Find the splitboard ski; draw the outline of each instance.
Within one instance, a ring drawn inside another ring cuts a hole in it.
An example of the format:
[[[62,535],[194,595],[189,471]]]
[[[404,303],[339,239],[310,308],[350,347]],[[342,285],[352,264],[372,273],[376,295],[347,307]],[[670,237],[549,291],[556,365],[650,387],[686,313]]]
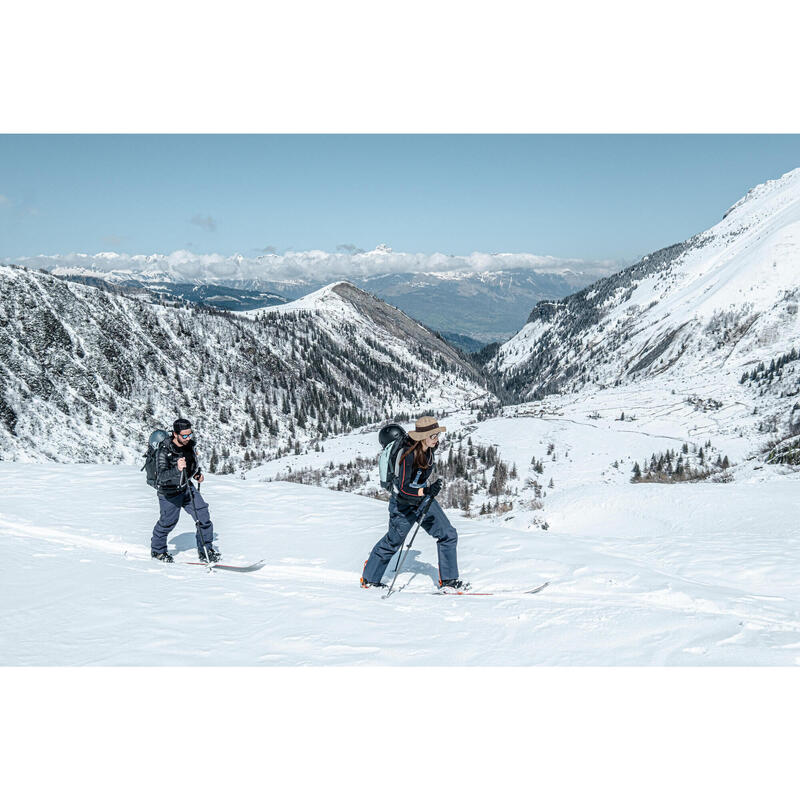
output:
[[[521,590],[509,589],[511,590],[500,590],[488,592],[482,592],[469,590],[467,591],[448,591],[438,590],[430,593],[435,595],[454,596],[460,595],[469,596],[492,596],[506,594],[516,595],[525,594],[535,594],[541,591],[549,585],[549,581],[531,589]]]
[[[224,564],[217,562],[208,563],[203,561],[199,561],[195,562],[191,561],[176,560],[170,563],[177,565],[198,565],[206,567],[209,570],[221,570],[239,572],[253,572],[261,569],[266,563],[265,559],[250,564],[241,566],[237,565]],[[131,554],[126,551],[122,554],[126,560],[152,561],[158,564],[163,564],[168,562],[162,562],[155,559],[145,557]]]
[[[203,561],[193,562],[175,562],[191,565],[199,565],[204,566],[211,570],[221,570],[241,572],[253,572],[262,568],[267,563],[263,560],[244,566],[223,564],[218,562],[207,563]]]
[[[490,596],[509,595],[513,596],[537,594],[551,584],[548,581],[531,589],[503,589],[485,592],[469,590],[465,591],[445,591],[441,589],[431,592],[419,592],[411,591],[403,592],[404,595],[426,594],[444,596]],[[383,599],[389,598],[389,593],[382,595]],[[396,594],[402,591],[402,587],[391,594]]]

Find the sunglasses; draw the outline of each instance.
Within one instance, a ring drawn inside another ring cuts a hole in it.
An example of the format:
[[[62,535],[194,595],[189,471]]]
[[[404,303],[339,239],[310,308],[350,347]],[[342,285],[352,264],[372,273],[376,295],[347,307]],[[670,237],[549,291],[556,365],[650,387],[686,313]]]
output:
[[[435,433],[428,437],[429,438],[433,440],[438,440],[439,436],[439,433]]]
[[[189,434],[185,434],[179,433],[178,435],[181,439],[185,440],[190,439],[192,438],[193,434],[191,431]]]

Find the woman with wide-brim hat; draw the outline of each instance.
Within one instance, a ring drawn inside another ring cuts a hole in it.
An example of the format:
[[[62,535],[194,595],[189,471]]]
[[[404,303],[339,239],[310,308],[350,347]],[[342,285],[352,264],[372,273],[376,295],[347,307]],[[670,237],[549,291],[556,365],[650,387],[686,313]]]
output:
[[[389,506],[389,526],[387,534],[377,542],[365,564],[361,580],[362,588],[385,586],[382,582],[383,575],[393,555],[400,549],[406,536],[417,521],[419,507],[427,496],[435,498],[441,489],[442,480],[438,479],[429,487],[427,483],[433,470],[434,453],[439,443],[439,436],[447,430],[434,417],[424,416],[417,419],[415,429],[407,434],[396,469]],[[457,533],[437,501],[433,498],[420,525],[437,540],[440,587],[461,590],[469,586],[458,579],[457,554]]]

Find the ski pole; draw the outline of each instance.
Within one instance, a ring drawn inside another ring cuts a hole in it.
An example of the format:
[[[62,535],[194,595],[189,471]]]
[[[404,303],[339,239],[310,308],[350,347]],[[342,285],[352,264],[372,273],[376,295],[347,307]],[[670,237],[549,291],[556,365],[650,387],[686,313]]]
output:
[[[433,496],[429,496],[425,502],[421,505],[416,526],[411,538],[402,555],[402,558],[398,558],[398,563],[393,580],[384,598],[388,598],[392,592],[395,581],[400,573],[400,569],[412,545],[417,532],[434,498]]]
[[[194,495],[194,487],[190,480],[187,480],[196,525],[197,535],[201,542],[208,566],[209,571],[211,571],[211,563],[205,543],[200,528],[200,524],[196,509]],[[182,481],[185,474],[185,469],[182,473]]]

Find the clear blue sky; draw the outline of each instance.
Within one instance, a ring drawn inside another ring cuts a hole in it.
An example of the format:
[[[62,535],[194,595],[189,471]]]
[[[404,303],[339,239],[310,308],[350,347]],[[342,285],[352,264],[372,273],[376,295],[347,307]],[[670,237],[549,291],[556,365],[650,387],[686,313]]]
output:
[[[73,252],[163,253],[185,248],[198,252],[253,255],[266,248],[334,251],[343,244],[369,249],[383,241],[396,250],[431,253],[524,252],[591,259],[628,259],[681,240],[716,223],[728,207],[753,186],[800,166],[800,135],[443,135],[298,136],[129,135],[4,135],[0,137],[0,258]]]

